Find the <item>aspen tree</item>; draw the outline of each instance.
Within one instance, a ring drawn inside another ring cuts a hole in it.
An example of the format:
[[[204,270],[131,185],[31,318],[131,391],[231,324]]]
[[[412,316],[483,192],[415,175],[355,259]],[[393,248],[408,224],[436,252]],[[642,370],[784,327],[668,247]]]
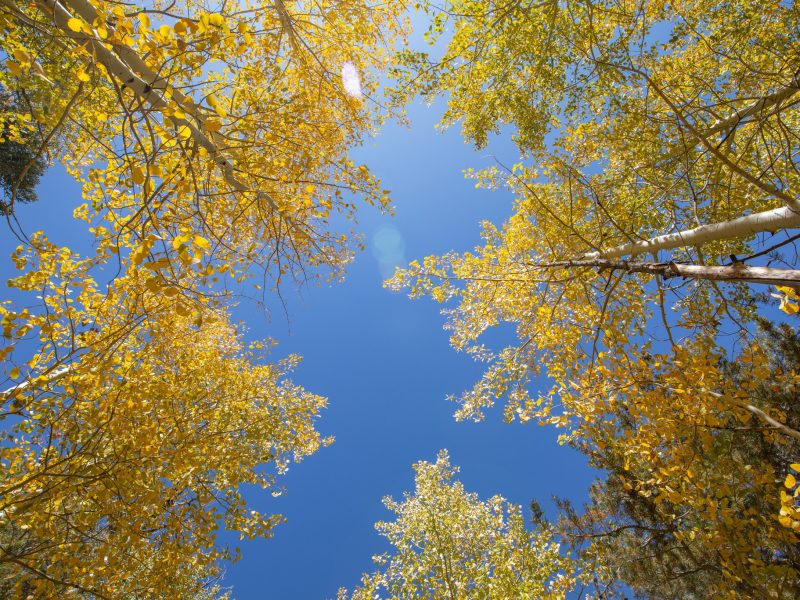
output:
[[[794,562],[754,559],[762,547],[767,554],[797,542],[789,468],[724,454],[725,442],[717,427],[752,427],[771,444],[790,450],[797,441],[797,427],[778,406],[753,404],[748,393],[769,375],[767,350],[752,338],[756,303],[750,283],[780,284],[784,310],[796,310],[794,241],[798,220],[798,174],[800,13],[795,3],[765,2],[558,1],[497,3],[480,0],[456,0],[441,7],[424,4],[433,21],[427,39],[442,52],[401,52],[396,70],[396,100],[445,98],[444,126],[459,124],[466,139],[483,148],[500,130],[510,130],[521,152],[520,162],[469,173],[479,187],[508,189],[515,196],[512,214],[504,224],[481,223],[482,242],[471,251],[427,257],[400,270],[386,285],[444,303],[453,347],[487,363],[485,374],[471,389],[458,396],[457,418],[481,420],[498,401],[504,402],[503,418],[562,427],[562,439],[591,455],[615,459],[632,493],[654,500],[667,518],[705,523],[703,530],[690,532],[711,552],[724,552],[713,580],[720,597],[735,597],[745,589],[761,597],[788,597],[799,568]],[[740,488],[763,499],[755,527],[741,514],[741,495],[726,480],[739,460]],[[482,333],[503,323],[516,327],[516,342],[498,349],[483,343]],[[736,386],[721,371],[720,362],[734,354],[743,366]],[[704,469],[702,484],[691,474],[699,454],[719,461],[720,470]]]
[[[74,591],[99,598],[173,597],[176,590],[190,591],[218,573],[221,560],[236,559],[238,550],[215,543],[220,526],[240,532],[243,537],[268,536],[282,518],[249,509],[242,494],[248,484],[279,491],[275,479],[291,462],[312,453],[326,442],[313,427],[326,401],[291,382],[287,376],[299,359],[267,360],[268,340],[248,345],[229,315],[234,292],[271,294],[282,285],[339,276],[359,242],[348,229],[328,225],[334,214],[352,222],[358,202],[387,209],[389,200],[367,168],[353,164],[347,152],[381,121],[375,71],[385,68],[390,44],[403,33],[402,4],[346,0],[320,3],[183,1],[130,4],[97,0],[0,1],[0,85],[21,99],[0,126],[36,133],[37,154],[62,163],[82,187],[83,201],[74,212],[94,237],[93,249],[84,256],[12,221],[8,222],[21,241],[12,258],[19,273],[9,281],[24,300],[1,303],[5,381],[0,401],[4,440],[0,449],[0,518],[17,537],[0,543],[0,566],[14,577],[16,590],[47,598]],[[343,85],[341,74],[345,66],[361,75],[358,94]]]
[[[376,528],[393,546],[393,551],[373,558],[380,568],[376,573],[363,575],[362,585],[350,595],[340,589],[339,599],[366,600],[376,598],[415,598],[456,600],[470,598],[504,599],[517,598],[563,599],[577,584],[576,564],[567,556],[562,555],[549,527],[545,524],[533,531],[526,527],[520,507],[509,503],[499,495],[482,502],[476,494],[466,491],[461,483],[454,479],[459,468],[451,466],[447,452],[441,451],[435,463],[421,462],[415,464],[415,491],[405,494],[402,500],[384,499],[385,506],[397,516],[394,521],[377,523]]]

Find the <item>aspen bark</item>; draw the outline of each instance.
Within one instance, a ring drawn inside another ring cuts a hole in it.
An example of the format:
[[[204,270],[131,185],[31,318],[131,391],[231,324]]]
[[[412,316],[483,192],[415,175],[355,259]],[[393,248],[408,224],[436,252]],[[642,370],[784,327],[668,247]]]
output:
[[[15,397],[20,393],[31,387],[31,380],[27,380],[0,392],[0,402],[3,402],[11,398]],[[54,383],[69,373],[72,369],[72,365],[67,365],[53,370],[44,376],[48,383]]]
[[[800,216],[787,206],[741,217],[725,222],[704,225],[691,229],[663,235],[640,241],[626,244],[614,248],[584,254],[583,258],[588,260],[597,259],[613,259],[629,255],[634,257],[640,254],[650,253],[682,247],[697,246],[714,241],[738,238],[766,231],[778,231],[784,229],[800,227]]]
[[[795,73],[795,78],[791,84],[757,100],[748,106],[732,113],[726,118],[716,122],[710,127],[702,132],[702,137],[706,137],[723,132],[728,132],[749,117],[761,112],[768,111],[765,116],[770,116],[780,109],[780,105],[800,91],[800,84]],[[677,147],[658,160],[669,160],[685,153],[685,147]],[[685,146],[693,145],[700,141],[700,136],[691,135],[684,143]]]
[[[118,56],[96,38],[83,32],[74,32],[68,26],[68,20],[74,16],[65,6],[70,4],[70,0],[65,0],[65,4],[58,0],[41,0],[39,4],[51,10],[56,26],[69,38],[88,43],[96,60],[124,85],[133,91],[135,95],[156,111],[168,108],[169,104],[161,92],[160,84],[162,80],[156,76],[152,81],[146,81]],[[238,178],[234,171],[232,160],[221,152],[213,140],[203,132],[195,121],[186,118],[170,117],[177,127],[183,126],[187,127],[193,140],[207,151],[214,161],[222,170],[226,182],[238,191],[255,193],[259,199],[266,201],[275,211],[279,210],[274,200],[265,192],[252,189]],[[129,60],[147,72],[153,73],[137,55],[137,60],[132,59],[136,52],[125,52]],[[85,11],[89,11],[85,5],[78,7]]]

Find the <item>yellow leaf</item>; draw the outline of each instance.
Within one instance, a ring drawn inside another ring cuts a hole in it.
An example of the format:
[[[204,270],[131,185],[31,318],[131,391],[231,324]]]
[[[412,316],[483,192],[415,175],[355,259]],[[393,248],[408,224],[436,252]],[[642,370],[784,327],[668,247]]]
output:
[[[149,16],[145,13],[139,13],[138,17],[141,27],[147,29],[150,27],[150,23]]]
[[[791,474],[787,474],[787,475],[784,482],[784,486],[788,489],[793,489],[795,486],[797,482],[795,476]]]
[[[135,266],[139,266],[147,256],[149,252],[149,246],[145,245],[138,248],[133,252],[131,254],[131,261]]]
[[[221,27],[225,25],[225,20],[223,16],[218,13],[213,13],[209,15],[209,22],[213,25],[217,27]]]
[[[788,314],[793,314],[797,313],[800,309],[800,305],[792,304],[789,300],[789,296],[782,298],[780,304],[779,309]]]
[[[790,468],[796,471],[796,472],[800,472],[800,463],[794,463],[790,465]]]
[[[186,307],[182,304],[177,304],[175,307],[175,311],[178,315],[183,316],[187,316],[191,313],[190,312],[187,307]]]
[[[90,81],[90,77],[82,67],[77,70],[76,75],[77,79],[83,82],[87,82]]]
[[[145,180],[145,171],[139,166],[133,166],[131,170],[131,175],[132,181],[136,184],[141,185]]]
[[[20,374],[20,372],[19,368],[15,367],[10,371],[9,376],[11,379],[15,379],[19,378]]]
[[[210,242],[206,239],[196,234],[193,239],[194,245],[199,247],[207,251],[210,247]]]
[[[789,297],[793,299],[800,299],[800,296],[798,296],[797,292],[794,288],[787,286],[776,286],[777,290],[785,294]]]
[[[206,130],[213,133],[219,131],[221,127],[221,122],[216,119],[208,119],[204,121],[203,125]]]
[[[177,250],[181,248],[189,239],[189,236],[183,235],[179,235],[174,238],[172,244],[173,248]]]
[[[13,51],[14,57],[18,60],[21,65],[28,65],[31,61],[30,56],[27,52],[23,50],[18,48]]]
[[[163,294],[167,297],[173,297],[179,294],[179,289],[173,286],[170,286],[163,290]]]
[[[5,64],[7,69],[15,76],[19,77],[22,73],[22,69],[20,65],[14,61],[7,60]]]
[[[76,18],[70,18],[67,23],[68,28],[74,32],[81,32],[83,24],[81,20]]]

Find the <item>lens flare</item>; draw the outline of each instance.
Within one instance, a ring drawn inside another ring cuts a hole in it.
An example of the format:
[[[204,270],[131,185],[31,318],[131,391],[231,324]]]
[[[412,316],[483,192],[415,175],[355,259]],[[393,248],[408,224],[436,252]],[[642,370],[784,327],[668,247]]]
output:
[[[360,79],[357,69],[350,61],[343,63],[341,75],[342,81],[345,92],[350,96],[357,99],[361,99],[362,95]]]

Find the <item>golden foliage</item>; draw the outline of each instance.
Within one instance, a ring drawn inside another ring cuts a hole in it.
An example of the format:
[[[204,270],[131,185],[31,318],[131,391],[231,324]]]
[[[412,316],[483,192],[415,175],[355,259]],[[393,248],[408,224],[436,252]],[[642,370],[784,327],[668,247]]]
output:
[[[84,202],[75,211],[94,237],[94,251],[85,257],[50,242],[43,231],[26,235],[12,258],[21,273],[10,281],[25,300],[1,305],[8,390],[0,398],[8,433],[1,450],[0,516],[13,534],[0,559],[13,572],[17,586],[47,597],[77,589],[98,597],[167,596],[216,574],[219,559],[236,558],[236,551],[215,545],[216,531],[223,525],[248,537],[268,535],[281,518],[248,510],[241,493],[250,484],[270,488],[289,462],[312,453],[325,442],[313,428],[325,400],[294,385],[285,377],[298,358],[272,364],[263,361],[262,344],[247,347],[228,315],[233,290],[255,276],[264,294],[287,280],[302,282],[326,272],[337,278],[359,240],[328,225],[333,214],[352,220],[358,199],[387,210],[389,200],[367,169],[350,161],[347,151],[379,122],[375,71],[385,65],[388,46],[403,30],[401,2],[248,2],[241,6],[215,1],[149,2],[139,7],[97,0],[48,0],[35,3],[0,2],[0,47],[9,57],[0,71],[0,85],[25,99],[23,114],[3,114],[0,129],[13,136],[26,127],[37,127],[43,143],[39,153],[63,164],[82,185]],[[363,100],[346,94],[339,76],[345,62],[362,72]]]
[[[798,6],[779,2],[557,2],[497,4],[480,0],[455,0],[442,9],[425,4],[434,19],[427,36],[432,45],[445,41],[444,31],[453,31],[440,56],[406,50],[396,68],[398,101],[417,94],[448,99],[443,125],[461,123],[464,136],[481,146],[508,124],[523,155],[519,164],[470,172],[478,187],[510,189],[515,198],[512,215],[501,227],[482,223],[482,243],[470,252],[428,257],[398,271],[386,285],[444,303],[453,347],[489,364],[479,383],[458,397],[457,419],[481,420],[498,399],[505,401],[504,418],[565,428],[561,440],[578,446],[599,465],[632,472],[626,483],[634,493],[651,497],[667,523],[686,514],[706,516],[676,530],[704,550],[721,555],[722,569],[715,584],[718,597],[734,597],[745,588],[760,597],[786,597],[798,575],[796,565],[768,558],[797,542],[796,536],[777,522],[776,469],[768,463],[748,465],[717,428],[751,427],[779,447],[791,448],[799,432],[786,425],[780,411],[751,405],[748,386],[732,386],[719,369],[728,349],[739,350],[752,386],[768,376],[764,349],[749,341],[755,302],[746,285],[667,279],[569,264],[583,258],[651,254],[655,263],[717,264],[732,255],[734,264],[763,248],[751,230],[725,236],[712,229],[700,244],[666,244],[661,236],[713,224],[723,224],[776,207],[797,212],[798,69]],[[518,342],[502,349],[487,348],[480,336],[503,323],[514,326]],[[747,509],[747,494],[769,499],[769,510],[752,515]],[[698,455],[717,462],[720,471],[695,472]],[[619,248],[639,241],[645,249],[617,253]]]
[[[484,502],[453,479],[459,468],[451,467],[447,451],[441,451],[435,463],[421,462],[415,464],[415,492],[405,494],[401,502],[386,497],[383,504],[396,515],[396,521],[376,523],[376,529],[393,545],[393,552],[373,557],[382,570],[362,577],[362,585],[350,597],[343,588],[339,593],[339,599],[366,600],[376,598],[423,598],[428,599],[485,598],[496,599],[521,598],[562,599],[577,583],[574,562],[567,556],[562,556],[548,526],[544,523],[539,530],[531,531],[526,528],[520,507],[509,503],[497,495]]]

